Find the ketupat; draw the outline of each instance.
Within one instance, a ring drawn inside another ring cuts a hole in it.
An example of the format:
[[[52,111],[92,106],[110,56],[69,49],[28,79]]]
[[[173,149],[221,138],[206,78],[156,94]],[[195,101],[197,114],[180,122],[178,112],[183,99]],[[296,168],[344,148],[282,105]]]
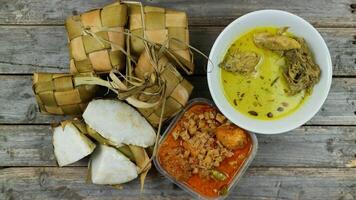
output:
[[[83,85],[77,86],[76,84],[75,77],[78,77],[82,75],[61,74],[41,73],[34,73],[33,78],[33,88],[37,102],[39,106],[41,112],[46,113],[64,115],[64,114],[71,115],[79,115],[83,112],[87,105],[95,96],[97,86],[89,85]]]
[[[59,125],[53,128],[53,139],[54,153],[57,160],[58,165],[62,167],[63,166],[71,164],[79,160],[92,153],[96,146],[90,139],[85,136],[83,132],[74,124],[74,121],[65,121]]]
[[[98,132],[102,137],[107,139],[116,144],[123,144],[140,146],[145,148],[154,145],[156,136],[154,130],[144,117],[143,117],[133,108],[127,104],[123,102],[116,100],[92,100],[88,105],[88,106],[83,114],[83,117],[88,126]]]
[[[111,146],[117,148],[122,146],[122,144],[118,143],[114,143],[114,142],[109,140],[106,138],[105,138],[100,134],[93,129],[89,127],[91,126],[86,125],[87,132],[88,136],[92,138],[94,140],[101,144]]]
[[[71,59],[70,62],[70,69],[71,73],[85,73],[89,72],[102,73],[108,73],[113,69],[122,70],[125,66],[125,56],[122,51],[125,47],[124,27],[127,22],[127,5],[117,2],[98,9],[86,12],[78,16],[72,16],[67,19],[65,24],[68,34],[70,54]],[[106,29],[115,30],[115,32],[106,30]]]
[[[141,191],[143,191],[145,179],[148,173],[152,166],[151,159],[149,158],[147,153],[145,149],[142,147],[131,145],[128,146],[132,154],[136,164],[139,168],[140,179],[141,187]]]
[[[120,151],[122,153],[132,161],[136,160],[135,159],[134,156],[129,147],[129,146],[122,144],[116,144],[113,142],[105,138],[100,134],[93,129],[91,128],[87,125],[83,123],[86,128],[88,136],[100,144],[113,147]]]
[[[127,20],[128,12],[127,7],[131,2],[122,3],[117,2],[102,8],[86,12],[78,16],[69,17],[66,22],[66,26],[68,33],[70,53],[70,73],[75,74],[85,74],[83,79],[74,79],[77,77],[66,74],[52,74],[48,75],[40,74],[34,74],[34,90],[41,111],[54,114],[81,114],[90,100],[94,97],[96,86],[79,86],[94,80],[87,76],[88,72],[96,74],[120,71],[125,67],[125,41],[124,30]],[[125,119],[133,118],[133,126],[114,127],[108,135],[106,127],[97,127],[95,122],[93,128],[79,120],[67,121],[63,123],[80,132],[83,137],[87,136],[99,143],[92,157],[90,167],[90,173],[93,183],[100,184],[119,184],[130,181],[140,174],[142,187],[145,176],[151,167],[151,161],[144,148],[153,146],[156,139],[155,130],[137,113],[131,113],[132,108],[123,102],[115,101],[121,106],[119,110],[122,115],[133,114],[119,119]],[[182,69],[191,74],[194,69],[192,53],[188,49],[189,39],[189,34],[187,22],[187,17],[185,13],[159,8],[145,7],[145,23],[140,31],[144,32],[151,44],[156,43],[166,46],[169,50],[162,51],[169,59],[173,57],[172,61],[177,58],[184,65]],[[188,99],[193,86],[187,81],[183,79],[174,66],[170,64],[166,58],[161,60],[168,66],[163,70],[160,79],[173,81],[167,84],[166,105],[164,119],[168,118],[178,112]],[[155,124],[159,124],[160,104],[154,108],[157,112],[149,114],[155,118]],[[90,98],[80,98],[84,87],[89,93],[82,93],[86,97],[90,93]],[[108,112],[104,112],[94,115],[100,117]],[[119,130],[123,130],[118,136],[114,132]],[[125,34],[130,35],[138,32],[134,31]],[[58,94],[65,91],[68,96]],[[133,36],[129,36],[132,40],[139,39]],[[160,30],[160,25],[164,25],[164,30]],[[63,105],[59,102],[66,102],[70,104]],[[135,122],[140,122],[138,129]],[[118,110],[112,106],[114,113]],[[108,119],[114,119],[112,114]],[[132,133],[125,132],[134,129]],[[35,81],[40,77],[41,81]],[[102,86],[109,86],[107,83]],[[159,10],[164,10],[162,14]],[[135,64],[134,60],[128,55]],[[141,52],[135,55],[139,56]],[[156,19],[164,19],[164,21]]]
[[[104,145],[99,145],[94,152],[91,157],[89,168],[91,181],[95,184],[108,184],[113,185],[125,183],[137,178],[138,174],[139,168],[119,151],[115,148]]]
[[[145,6],[141,9],[141,5],[129,5],[129,29],[132,35],[140,36],[138,37],[132,36],[130,38],[131,49],[132,53],[138,56],[145,50],[143,41],[140,37],[145,37],[148,41],[164,45],[187,67],[186,72],[193,73],[194,71],[193,57],[188,47],[189,41],[188,19],[186,13],[178,11],[157,7]],[[142,23],[142,17],[144,18],[144,23]],[[144,15],[142,16],[142,10]]]
[[[164,56],[161,56],[158,60],[158,70],[160,74],[161,79],[166,82],[166,92],[165,97],[166,99],[164,111],[163,120],[164,121],[170,118],[179,112],[186,104],[188,100],[193,89],[193,86],[185,79],[181,75],[176,69],[174,65]],[[143,52],[140,57],[137,65],[135,69],[135,75],[142,79],[154,73],[154,68],[150,62],[147,52]],[[142,109],[144,108],[138,109],[141,114],[154,126],[157,127],[159,123],[160,119],[162,103],[152,108]],[[159,95],[149,97],[144,95],[140,95],[140,99],[146,99],[147,101],[159,99]],[[153,88],[149,88],[145,90],[149,90]]]
[[[85,128],[85,125],[87,130],[86,134],[88,134],[91,138],[95,140],[101,145],[109,146],[113,147],[119,151],[125,156],[135,163],[138,167],[138,174],[140,174],[141,190],[143,190],[144,182],[146,176],[151,167],[151,160],[150,160],[146,151],[143,147],[136,146],[134,145],[116,144],[108,139],[105,138],[100,134],[93,129],[81,122],[80,126]]]

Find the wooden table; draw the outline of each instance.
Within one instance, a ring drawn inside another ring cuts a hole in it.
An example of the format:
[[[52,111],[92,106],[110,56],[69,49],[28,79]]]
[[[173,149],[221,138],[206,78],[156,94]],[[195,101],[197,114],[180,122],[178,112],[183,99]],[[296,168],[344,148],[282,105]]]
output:
[[[231,194],[230,199],[318,199],[322,200],[331,199],[347,200],[356,199],[356,168],[349,168],[345,165],[356,157],[356,0],[286,0],[282,1],[266,0],[242,0],[238,1],[228,0],[148,0],[145,3],[184,10],[189,14],[191,38],[192,45],[208,53],[213,42],[223,27],[236,18],[251,11],[270,8],[286,10],[301,16],[316,26],[326,41],[332,55],[334,78],[329,96],[320,112],[306,125],[287,134],[270,136],[258,135],[259,145],[257,156],[236,189]],[[0,157],[0,199],[139,199],[190,199],[189,195],[171,183],[153,170],[147,179],[144,193],[140,197],[138,181],[125,185],[123,190],[117,190],[107,186],[101,186],[85,183],[87,160],[78,162],[69,167],[58,168],[53,154],[50,123],[64,118],[39,114],[31,87],[31,74],[36,71],[49,72],[67,72],[69,63],[66,34],[63,25],[66,16],[102,6],[112,1],[110,0],[0,0]],[[195,86],[193,97],[210,97],[203,69],[206,63],[202,58],[196,57],[197,73],[189,78]]]

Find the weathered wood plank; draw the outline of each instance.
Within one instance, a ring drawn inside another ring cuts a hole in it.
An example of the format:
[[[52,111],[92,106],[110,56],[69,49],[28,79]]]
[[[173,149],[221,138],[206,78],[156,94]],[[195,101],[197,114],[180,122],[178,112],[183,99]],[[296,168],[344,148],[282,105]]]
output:
[[[356,26],[355,9],[355,2],[352,0],[346,0],[330,1],[326,0],[316,1],[301,0],[297,1],[291,0],[286,0],[282,2],[271,0],[239,1],[227,0],[215,1],[211,0],[207,1],[193,0],[189,1],[181,0],[167,1],[169,0],[143,0],[142,2],[146,4],[154,5],[182,10],[187,12],[190,18],[190,25],[225,25],[240,16],[249,12],[262,9],[279,9],[288,11],[296,14],[304,18],[317,26]],[[114,1],[110,0],[95,1],[75,0],[49,0],[45,1],[37,0],[18,0],[10,1],[2,0],[0,8],[0,24],[63,24],[64,19],[68,16],[76,13],[85,11],[103,6]]]
[[[325,126],[321,127],[317,126],[307,126],[297,129],[287,134],[275,135],[271,136],[267,135],[258,135],[259,146],[257,155],[251,166],[257,167],[278,167],[282,166],[295,167],[343,167],[356,156],[356,127],[331,127]],[[52,132],[50,126],[46,125],[34,126],[13,126],[0,126],[0,167],[23,166],[57,166],[53,152],[52,141]],[[87,166],[87,158],[73,164],[73,166]]]
[[[124,185],[122,190],[118,190],[108,186],[101,186],[85,183],[85,177],[87,173],[87,169],[81,167],[69,168],[9,168],[0,170],[0,182],[1,184],[0,199],[20,199],[24,200],[43,199],[68,199],[72,200],[87,199],[171,199],[192,199],[187,193],[175,186],[169,181],[156,172],[152,171],[146,180],[144,193],[140,194],[138,180]],[[356,196],[356,169],[310,168],[250,168],[240,181],[238,185],[231,193],[229,199],[249,200],[284,199],[282,200],[309,199],[321,200],[332,199],[354,199]]]
[[[0,124],[3,123],[15,124],[20,123],[28,124],[39,123],[50,123],[61,119],[64,117],[40,114],[37,110],[37,107],[31,87],[32,83],[30,76],[7,76],[0,76],[0,85],[2,86],[0,90]],[[321,110],[308,124],[339,125],[356,125],[356,104],[356,78],[334,78],[329,96]],[[210,98],[210,95],[205,77],[194,76],[189,78],[195,87],[192,97],[203,97]]]
[[[0,73],[13,74],[27,74],[35,71],[58,72],[68,72],[69,63],[66,34],[63,27],[43,26],[38,27],[36,26],[25,27],[9,26],[2,26],[0,29],[0,52],[1,56],[0,61]],[[356,46],[355,44],[356,28],[320,28],[319,30],[325,39],[331,52],[334,69],[334,75],[340,75],[345,76],[356,75]],[[191,44],[201,50],[208,56],[211,46],[222,29],[218,27],[191,27]],[[205,74],[205,68],[207,61],[196,53],[196,61],[197,69],[196,74]]]
[[[17,74],[22,73],[31,73],[35,71],[56,72],[63,72],[69,70],[69,56],[67,44],[66,34],[63,27],[10,27],[2,26],[0,29],[0,54],[2,55],[0,59],[0,73],[13,73]]]

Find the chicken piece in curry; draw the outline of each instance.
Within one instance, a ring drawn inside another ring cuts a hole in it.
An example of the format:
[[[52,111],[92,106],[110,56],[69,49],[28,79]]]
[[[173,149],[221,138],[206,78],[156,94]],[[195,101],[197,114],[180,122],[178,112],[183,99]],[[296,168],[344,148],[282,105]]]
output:
[[[254,41],[255,45],[261,48],[264,48],[275,51],[282,51],[301,48],[301,46],[299,42],[293,38],[283,34],[289,29],[284,27],[277,31],[277,34],[273,34],[266,32],[256,33],[254,36]]]
[[[260,59],[259,55],[252,51],[229,50],[225,56],[224,60],[219,65],[219,66],[227,71],[231,72],[235,72],[243,74],[249,74],[253,72]]]
[[[247,137],[244,131],[236,126],[236,125],[229,124],[227,125],[223,125],[219,127],[215,130],[215,134],[218,141],[221,143],[227,148],[231,150],[233,150],[239,148],[243,148],[246,144],[247,140],[246,137]]]

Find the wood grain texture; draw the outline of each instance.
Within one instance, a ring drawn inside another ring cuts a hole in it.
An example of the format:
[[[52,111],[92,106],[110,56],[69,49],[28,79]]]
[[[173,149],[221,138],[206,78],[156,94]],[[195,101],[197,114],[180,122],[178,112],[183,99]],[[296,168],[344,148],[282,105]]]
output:
[[[356,127],[305,126],[297,129],[287,134],[275,135],[257,135],[259,144],[257,155],[251,166],[258,167],[340,167],[344,167],[356,154]],[[47,125],[19,126],[3,126],[0,126],[0,167],[22,166],[26,167],[35,166],[57,166],[53,152],[52,141],[52,132],[51,127]],[[87,166],[87,158],[73,164],[71,166]]]
[[[329,97],[320,111],[307,125],[283,135],[258,135],[259,149],[256,158],[241,181],[228,199],[249,200],[268,200],[272,199],[287,200],[311,199],[316,200],[349,200],[356,199],[356,168],[344,168],[345,164],[356,158],[356,0],[285,0],[281,1],[267,0],[204,0],[143,0],[144,3],[187,11],[189,17],[191,44],[208,54],[215,39],[223,27],[238,17],[249,12],[262,9],[281,9],[297,14],[313,24],[323,36],[332,54],[334,78]],[[99,186],[85,182],[87,160],[86,158],[68,167],[58,168],[53,154],[52,137],[50,123],[59,121],[67,117],[40,114],[31,89],[32,83],[30,74],[36,71],[49,72],[68,72],[68,53],[65,30],[63,26],[64,20],[67,16],[103,6],[114,0],[91,1],[85,0],[0,0],[0,75],[0,139],[0,199],[8,200],[19,199],[23,200],[62,199],[74,200],[85,199],[116,199],[192,199],[189,195],[152,169],[147,179],[144,193],[140,194],[138,180],[125,185],[123,190],[116,190],[109,186]],[[196,88],[191,96],[211,98],[207,86],[204,69],[207,61],[196,55],[197,75],[189,78]]]
[[[146,180],[144,193],[140,194],[138,181],[134,181],[124,185],[122,190],[118,190],[108,186],[102,186],[85,183],[85,178],[87,173],[87,169],[82,167],[50,168],[31,168],[9,168],[0,170],[0,182],[1,183],[0,199],[19,199],[23,200],[44,199],[66,199],[70,200],[93,199],[113,199],[118,200],[125,199],[192,199],[187,193],[175,186],[167,179],[163,177],[153,170]],[[317,200],[338,199],[351,200],[356,198],[356,176],[354,176],[356,169],[310,168],[250,168],[241,180],[236,188],[231,191],[231,199],[246,200],[252,200],[280,199],[287,200],[312,199]]]
[[[64,27],[48,26],[41,27],[35,26],[24,27],[12,26],[0,26],[0,73],[5,74],[28,74],[36,71],[55,72],[68,72],[69,61],[69,57],[66,34]],[[334,75],[345,76],[356,76],[356,37],[356,28],[320,28],[318,29],[324,38],[330,50],[332,56],[333,66],[333,71]],[[217,27],[190,27],[191,44],[201,50],[208,55],[214,41],[223,28]],[[202,57],[195,53],[196,74],[205,74],[205,68],[207,61]]]
[[[39,113],[35,100],[31,86],[32,86],[31,76],[0,76],[0,85],[2,86],[0,89],[0,106],[0,124],[41,124],[46,123],[46,124],[61,120],[66,117],[59,116],[47,115]],[[356,104],[356,78],[334,78],[328,98],[322,108],[312,120],[307,124],[328,125],[356,125]],[[187,77],[195,87],[192,97],[200,97],[211,98],[210,95],[205,76]]]
[[[69,71],[69,51],[67,47],[67,36],[64,27],[35,27],[37,26],[29,27],[10,27],[2,26],[0,29],[0,56],[1,54],[0,63],[0,73],[12,74],[31,73],[36,71],[51,72],[60,72]]]
[[[142,0],[144,4],[154,5],[182,10],[187,12],[189,16],[191,25],[225,25],[242,15],[252,11],[263,9],[276,9],[285,10],[296,14],[304,18],[317,26],[349,27],[356,26],[355,9],[354,5],[356,1],[350,0],[339,0],[335,1],[325,0],[314,1],[302,0],[297,1],[293,0],[276,1],[272,0],[245,0],[237,2],[233,0],[222,0],[218,1],[210,0],[203,1],[197,0],[185,1],[187,0]],[[92,1],[78,0],[14,0],[12,1],[0,0],[0,24],[63,24],[64,20],[67,16],[96,8],[101,7],[109,3],[113,2],[113,0]]]

